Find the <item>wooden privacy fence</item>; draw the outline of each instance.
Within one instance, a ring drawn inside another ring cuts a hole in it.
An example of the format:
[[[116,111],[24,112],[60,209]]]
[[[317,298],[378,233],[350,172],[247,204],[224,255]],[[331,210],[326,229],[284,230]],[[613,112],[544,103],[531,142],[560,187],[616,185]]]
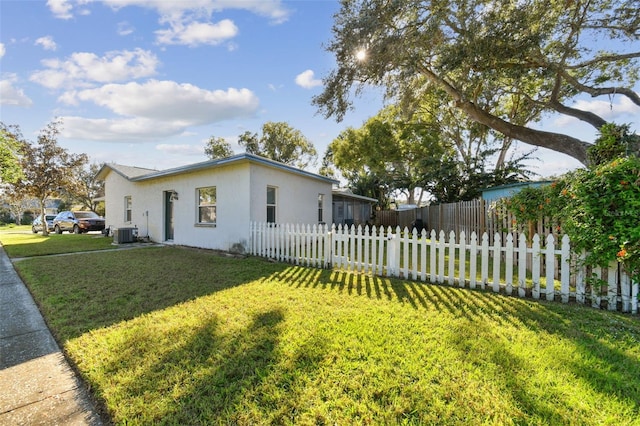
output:
[[[506,239],[506,234],[512,233],[515,229],[516,233],[525,232],[529,235],[536,233],[542,237],[551,234],[559,235],[559,224],[547,218],[541,218],[534,224],[517,223],[513,214],[499,207],[493,202],[489,202],[482,199],[433,205],[407,210],[385,210],[376,212],[375,224],[379,227],[406,228],[412,228],[416,220],[421,220],[425,228],[441,230],[447,234],[452,231],[459,235],[463,231],[468,239],[473,231],[479,236],[487,232],[491,244],[496,233],[501,234],[502,240]]]
[[[454,232],[434,231],[410,232],[408,228],[356,227],[251,223],[251,254],[299,265],[326,268],[334,268],[383,276],[402,278],[469,288],[491,289],[496,292],[522,297],[588,304],[594,307],[638,314],[638,283],[633,283],[615,261],[607,268],[593,268],[580,265],[579,257],[571,252],[569,238],[565,235],[558,242],[552,234],[542,239],[536,233],[529,244],[523,232],[515,239],[509,233],[503,241],[498,233],[490,243],[488,233],[479,235],[473,232],[467,237],[463,231],[458,235]]]

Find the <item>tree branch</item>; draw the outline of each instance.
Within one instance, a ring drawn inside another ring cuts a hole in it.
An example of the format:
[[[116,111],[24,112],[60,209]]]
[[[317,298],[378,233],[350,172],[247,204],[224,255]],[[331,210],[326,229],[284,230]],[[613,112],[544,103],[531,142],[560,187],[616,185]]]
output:
[[[567,64],[565,69],[579,69],[603,62],[611,62],[621,60],[636,58],[640,57],[640,52],[631,52],[633,53],[621,54],[603,55],[578,64],[572,65]]]
[[[519,140],[532,145],[547,148],[571,156],[586,165],[588,161],[586,151],[591,144],[570,136],[562,134],[531,129],[523,126],[515,125],[489,113],[471,102],[465,99],[459,91],[444,79],[427,68],[422,68],[421,71],[426,78],[444,90],[454,101],[457,107],[462,110],[471,118],[475,121],[498,131],[506,136]]]
[[[565,71],[559,70],[561,74],[567,81],[570,84],[577,89],[589,94],[593,97],[602,96],[600,95],[620,94],[626,96],[634,103],[640,107],[640,96],[631,89],[623,87],[613,87],[597,88],[585,85],[581,83],[575,78]]]

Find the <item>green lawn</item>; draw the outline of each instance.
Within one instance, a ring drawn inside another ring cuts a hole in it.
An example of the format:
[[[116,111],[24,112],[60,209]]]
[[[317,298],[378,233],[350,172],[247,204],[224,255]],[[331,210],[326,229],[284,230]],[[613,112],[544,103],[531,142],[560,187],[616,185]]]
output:
[[[59,341],[116,424],[523,424],[640,425],[640,322],[637,317],[572,305],[538,302],[484,292],[273,263],[255,258],[229,258],[209,251],[171,247],[152,248],[27,259],[16,263]],[[5,235],[0,231],[0,240],[6,245]]]
[[[60,234],[51,233],[45,238],[42,233],[32,234],[30,225],[22,226],[0,227],[0,238],[8,255],[14,258],[46,255],[108,249],[115,248],[112,244],[113,239],[104,237],[103,235],[95,233],[87,234],[70,234],[66,233]]]

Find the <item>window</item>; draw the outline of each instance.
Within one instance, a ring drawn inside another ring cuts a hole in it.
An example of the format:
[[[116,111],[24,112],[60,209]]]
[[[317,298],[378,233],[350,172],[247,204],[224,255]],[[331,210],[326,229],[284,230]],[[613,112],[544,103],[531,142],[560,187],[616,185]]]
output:
[[[131,222],[132,220],[132,197],[130,196],[125,196],[124,199],[124,221],[127,222]]]
[[[324,194],[319,194],[318,197],[318,222],[322,223],[323,221],[323,210]]]
[[[267,223],[276,223],[276,187],[267,187]]]
[[[198,224],[216,225],[216,187],[198,188],[198,216],[197,220]]]

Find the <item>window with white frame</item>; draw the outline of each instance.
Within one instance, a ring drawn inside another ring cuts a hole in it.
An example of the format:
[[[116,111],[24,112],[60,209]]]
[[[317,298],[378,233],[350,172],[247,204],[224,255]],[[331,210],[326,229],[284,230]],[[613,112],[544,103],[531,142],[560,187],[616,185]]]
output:
[[[276,208],[277,192],[275,187],[267,187],[267,223],[276,223]]]
[[[318,222],[322,223],[323,221],[323,212],[324,198],[324,194],[318,194]]]
[[[198,210],[197,224],[216,225],[216,186],[211,187],[197,188]]]
[[[130,196],[125,196],[124,199],[124,221],[127,222],[131,222],[132,220],[132,197]]]

